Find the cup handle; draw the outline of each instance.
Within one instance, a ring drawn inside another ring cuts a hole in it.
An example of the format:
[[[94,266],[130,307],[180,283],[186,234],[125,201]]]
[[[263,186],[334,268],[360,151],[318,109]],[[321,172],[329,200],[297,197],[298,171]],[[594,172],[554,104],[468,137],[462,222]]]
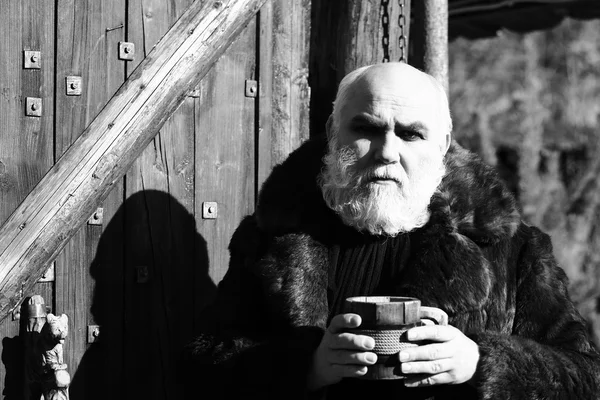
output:
[[[440,309],[435,307],[431,307],[421,306],[420,308],[420,312],[419,316],[422,322],[426,325],[448,325],[448,317],[447,313]]]

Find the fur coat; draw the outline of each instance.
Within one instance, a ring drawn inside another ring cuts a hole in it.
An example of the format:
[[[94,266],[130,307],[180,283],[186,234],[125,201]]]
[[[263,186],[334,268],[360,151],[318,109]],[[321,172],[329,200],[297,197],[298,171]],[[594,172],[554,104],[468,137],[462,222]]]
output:
[[[432,199],[430,221],[424,226],[411,233],[411,256],[391,295],[418,297],[424,305],[442,308],[449,315],[449,324],[458,328],[479,345],[480,357],[475,378],[468,384],[406,389],[398,379],[387,384],[387,392],[378,393],[381,383],[369,381],[368,394],[375,396],[397,392],[402,399],[600,399],[600,357],[588,338],[586,325],[569,298],[566,275],[555,261],[549,236],[522,221],[514,198],[494,171],[475,155],[453,144],[446,156],[447,173]],[[216,390],[250,398],[279,399],[327,397],[328,389],[318,394],[305,392],[305,381],[312,354],[320,342],[327,322],[328,251],[332,244],[333,227],[342,223],[325,204],[316,183],[326,148],[324,139],[307,141],[284,162],[276,167],[261,189],[257,211],[243,220],[230,241],[230,268],[219,286],[216,301],[205,312],[201,332],[185,351],[192,385],[217,385]],[[345,399],[353,398],[352,392],[344,395]]]

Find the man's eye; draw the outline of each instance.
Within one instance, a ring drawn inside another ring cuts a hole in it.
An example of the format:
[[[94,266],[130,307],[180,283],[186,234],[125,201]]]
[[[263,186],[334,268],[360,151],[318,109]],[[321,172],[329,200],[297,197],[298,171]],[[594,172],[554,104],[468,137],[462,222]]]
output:
[[[358,132],[359,132],[365,135],[373,135],[379,132],[379,130],[377,127],[368,125],[363,125],[355,127],[355,131]]]
[[[411,140],[424,139],[423,135],[419,132],[414,130],[409,130],[403,129],[398,132],[397,135],[401,138],[405,140]]]

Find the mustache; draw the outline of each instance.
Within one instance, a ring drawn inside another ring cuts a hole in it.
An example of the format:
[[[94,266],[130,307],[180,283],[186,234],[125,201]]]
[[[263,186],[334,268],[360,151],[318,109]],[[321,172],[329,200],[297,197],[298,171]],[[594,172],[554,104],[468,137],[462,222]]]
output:
[[[400,184],[404,183],[406,180],[405,174],[398,167],[388,166],[376,166],[368,169],[360,173],[360,179],[366,182],[369,182],[377,180],[392,180]]]

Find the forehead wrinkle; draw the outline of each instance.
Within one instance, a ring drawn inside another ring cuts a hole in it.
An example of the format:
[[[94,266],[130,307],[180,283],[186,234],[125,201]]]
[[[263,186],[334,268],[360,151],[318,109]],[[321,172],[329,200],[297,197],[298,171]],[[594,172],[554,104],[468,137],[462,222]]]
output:
[[[414,81],[404,84],[394,79],[395,82],[384,82],[381,76],[362,76],[350,85],[344,102],[339,109],[338,114],[335,118],[339,123],[343,119],[349,121],[356,115],[366,112],[394,125],[398,113],[402,114],[402,110],[423,110],[424,114],[420,116],[412,115],[410,119],[418,120],[428,125],[432,123],[430,116],[434,115],[435,122],[441,122],[441,103],[439,95],[429,80],[423,80],[421,76],[412,77]],[[415,86],[415,78],[424,84]]]
[[[394,101],[389,102],[370,102],[367,107],[362,108],[362,112],[360,112],[356,115],[366,115],[372,118],[384,121],[390,126],[399,124],[405,126],[416,124],[427,126],[432,122],[430,118],[432,111],[429,105],[419,105],[411,104],[407,105]]]
[[[364,96],[365,101],[373,103],[381,103],[394,105],[411,108],[430,107],[432,98],[423,98],[422,93],[409,95],[393,93],[380,93],[376,94],[372,92],[368,92],[366,96]]]

